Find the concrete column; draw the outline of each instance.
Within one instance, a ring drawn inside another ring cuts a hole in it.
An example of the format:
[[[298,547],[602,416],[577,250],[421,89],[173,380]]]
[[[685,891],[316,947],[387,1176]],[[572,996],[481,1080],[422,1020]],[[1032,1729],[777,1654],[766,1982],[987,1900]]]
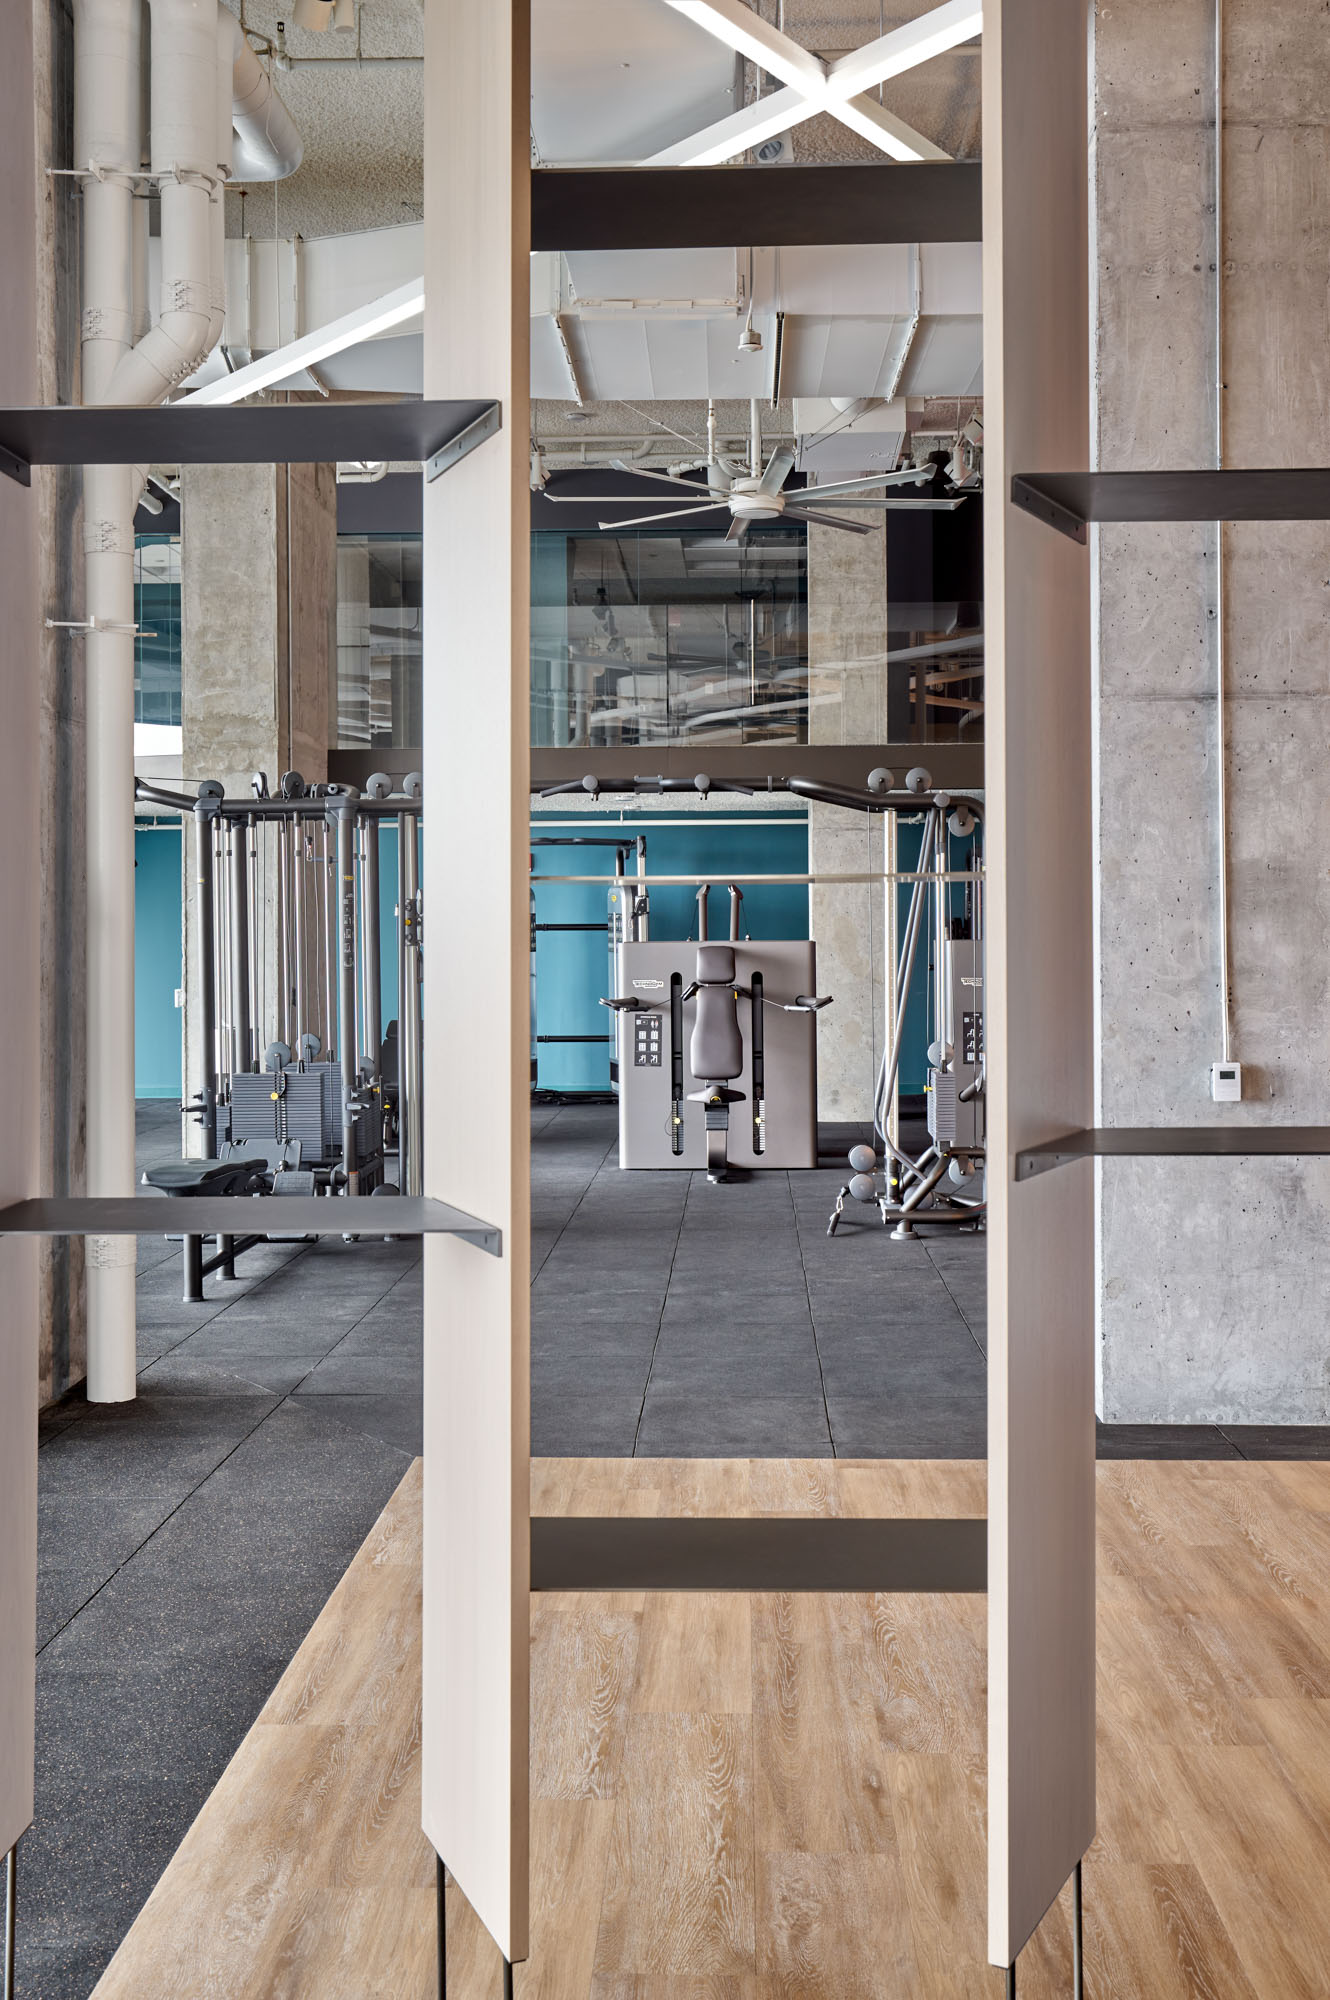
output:
[[[809,734],[811,742],[865,745],[864,777],[874,761],[872,746],[887,742],[886,670],[887,612],[885,529],[861,537],[811,524],[808,530],[808,640],[811,702]],[[882,1039],[882,895],[870,885],[810,889],[810,930],[818,945],[818,991],[834,995],[835,1005],[820,1015],[818,1030],[818,1113],[826,1121],[870,1120]],[[809,810],[809,872],[861,872],[882,866],[882,823],[810,801]]]
[[[1330,1038],[1324,941],[1330,921],[1324,774],[1330,743],[1325,684],[1330,526],[1302,523],[1229,526],[1227,614],[1233,1053],[1244,1065],[1245,1103],[1225,1108],[1209,1101],[1209,1065],[1220,1056],[1217,872],[1214,529],[1183,526],[1101,529],[1097,569],[1099,1114],[1106,1124],[1330,1122]],[[1100,1186],[1101,1413],[1110,1421],[1325,1422],[1330,1416],[1322,1305],[1330,1284],[1330,1161],[1106,1163]],[[1094,73],[1097,435],[1102,468],[1213,464],[1213,0],[1117,0],[1098,14]],[[1229,465],[1315,465],[1330,462],[1324,306],[1330,279],[1330,51],[1314,14],[1290,0],[1225,0],[1225,360]]]
[[[274,790],[282,771],[298,768],[309,784],[326,780],[330,676],[335,673],[337,584],[336,491],[334,466],[219,465],[182,468],[182,755],[186,779],[220,778],[229,796],[248,796],[253,772],[264,770]],[[184,853],[184,1098],[190,1101],[200,1088],[200,1066],[196,1049],[197,955],[192,828],[187,828]],[[270,879],[264,961],[276,977],[275,888]],[[199,1128],[191,1121],[185,1127],[186,1151],[199,1154]],[[261,1022],[260,1042],[271,1037],[271,1023]]]

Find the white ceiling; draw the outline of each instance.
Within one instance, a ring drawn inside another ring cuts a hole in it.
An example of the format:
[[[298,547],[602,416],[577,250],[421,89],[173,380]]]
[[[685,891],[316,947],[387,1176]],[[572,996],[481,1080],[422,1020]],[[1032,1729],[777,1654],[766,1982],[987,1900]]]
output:
[[[547,165],[640,160],[731,113],[738,105],[735,55],[661,0],[534,0],[532,15],[532,135],[538,161]]]
[[[965,397],[982,389],[978,245],[924,245],[916,269],[908,246],[757,249],[753,264],[753,319],[762,351],[741,355],[737,339],[747,305],[749,249],[581,253],[533,258],[532,393],[547,403],[647,402],[789,398]],[[235,351],[264,353],[420,274],[423,65],[423,29],[423,0],[359,0],[362,52],[392,62],[355,64],[353,38],[290,27],[289,0],[242,0],[247,27],[273,36],[281,18],[296,65],[278,84],[305,138],[305,162],[291,181],[250,193],[243,209],[243,230],[254,239],[248,276],[228,285],[228,297],[249,295],[254,322],[241,330],[228,319],[227,342]],[[759,80],[725,46],[662,0],[532,0],[532,139],[543,164],[636,161],[725,116],[758,88]],[[978,135],[978,44],[958,49],[887,86],[886,104],[960,157],[976,150]],[[931,0],[759,0],[759,11],[823,56],[842,54],[923,11]],[[406,329],[336,355],[319,366],[323,382],[336,390],[420,393],[419,331]],[[795,158],[882,158],[834,121],[816,118],[795,131]],[[778,314],[783,318],[780,382],[773,375]],[[241,234],[242,206],[231,197],[229,231]],[[302,301],[300,325],[287,323],[295,297]],[[290,283],[290,258],[300,259],[299,284]],[[851,432],[837,451],[858,450]]]

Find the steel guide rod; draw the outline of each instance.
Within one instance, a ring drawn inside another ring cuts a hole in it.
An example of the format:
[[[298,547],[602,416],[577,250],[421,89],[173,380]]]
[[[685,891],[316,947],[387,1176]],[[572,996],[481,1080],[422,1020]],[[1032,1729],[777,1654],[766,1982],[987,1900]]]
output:
[[[798,886],[817,885],[880,885],[886,883],[942,882],[974,884],[984,881],[983,870],[913,871],[886,870],[865,872],[769,873],[746,873],[741,877],[745,884]],[[671,886],[707,887],[715,877],[702,874],[643,874],[632,879],[643,887]],[[551,874],[543,873],[529,877],[532,883],[577,884],[604,886],[614,878],[601,875]]]
[[[358,1194],[360,1183],[357,1150],[359,1064],[356,1029],[357,993],[357,923],[355,858],[356,812],[354,799],[337,800],[335,815],[335,891],[332,900],[336,940],[336,999],[338,1048],[342,1095],[342,1168],[348,1195]]]
[[[217,1088],[215,1058],[216,1035],[214,949],[213,836],[216,800],[202,794],[194,804],[196,879],[196,932],[198,951],[197,1003],[200,1014],[198,1040],[203,1059],[203,1073],[199,1080],[200,1094],[199,1107],[204,1159],[217,1157]]]

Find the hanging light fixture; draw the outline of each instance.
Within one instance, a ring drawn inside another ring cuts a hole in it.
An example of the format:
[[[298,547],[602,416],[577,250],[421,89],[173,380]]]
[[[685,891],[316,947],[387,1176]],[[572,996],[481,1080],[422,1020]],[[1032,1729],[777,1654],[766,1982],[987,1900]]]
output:
[[[291,18],[294,26],[304,29],[321,32],[326,31],[333,16],[334,0],[295,0]]]

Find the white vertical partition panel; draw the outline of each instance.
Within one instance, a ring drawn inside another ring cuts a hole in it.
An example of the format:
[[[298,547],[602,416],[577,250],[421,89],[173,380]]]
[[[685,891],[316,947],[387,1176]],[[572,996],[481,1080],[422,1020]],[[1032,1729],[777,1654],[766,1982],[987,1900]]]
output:
[[[526,1956],[528,1895],[529,1287],[528,793],[529,771],[529,28],[525,0],[426,0],[424,393],[433,398],[499,398],[503,429],[424,490],[424,840],[423,873],[425,1191],[502,1226],[501,1260],[445,1237],[426,1238],[423,1824],[429,1838],[507,1959]]]
[[[983,50],[987,780],[990,886],[988,972],[990,1191],[989,1226],[989,1949],[995,1964],[1010,1965],[1094,1836],[1094,1560],[1093,1167],[1080,1162],[1016,1186],[1012,1160],[1020,1147],[1093,1122],[1089,561],[1087,550],[1012,508],[1012,474],[1079,469],[1089,465],[1087,258],[1087,18],[1084,0],[986,0]]]
[[[37,1150],[35,1083],[39,1058],[37,908],[41,820],[45,807],[32,788],[38,764],[38,563],[36,494],[0,475],[0,697],[6,723],[0,735],[0,836],[5,858],[0,874],[0,1042],[6,1052],[5,1086],[0,1095],[0,1203],[34,1194]],[[26,1239],[0,1240],[0,1714],[0,1850],[8,1850],[32,1820],[33,1784],[38,1342],[35,1245]],[[0,181],[6,190],[0,236],[4,275],[0,290],[0,407],[36,402],[36,217],[32,8],[18,7],[6,13],[5,60],[0,69]]]

